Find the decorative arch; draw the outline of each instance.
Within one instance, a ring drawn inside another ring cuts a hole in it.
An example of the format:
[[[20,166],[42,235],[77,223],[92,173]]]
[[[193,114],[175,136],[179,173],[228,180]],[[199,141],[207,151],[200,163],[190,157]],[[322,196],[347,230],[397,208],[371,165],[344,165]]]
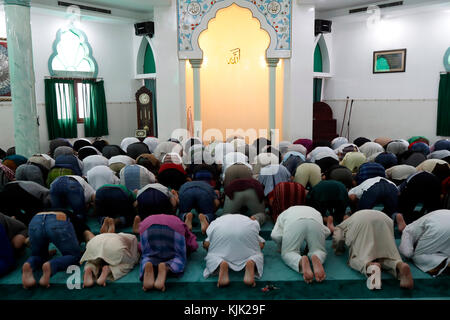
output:
[[[215,0],[211,1],[201,0],[194,1],[190,0],[178,0],[179,59],[203,59],[203,53],[199,45],[198,40],[201,33],[207,29],[209,21],[214,18],[219,10],[230,6],[234,4],[250,10],[254,18],[258,19],[261,25],[261,29],[265,30],[270,35],[270,44],[266,51],[266,58],[289,58],[291,54],[291,0],[258,1],[254,0]]]
[[[331,71],[330,60],[328,47],[324,38],[323,34],[320,34],[318,40],[316,40],[316,49],[317,51],[317,46],[319,47],[318,50],[320,50],[322,61],[322,71],[320,72],[326,73],[330,73]]]
[[[447,72],[450,72],[450,47],[449,47],[446,52],[444,56],[444,61],[443,59],[444,66]]]
[[[155,67],[155,72],[151,72],[156,74],[156,67],[154,51],[150,40],[148,36],[146,36],[142,38],[138,51],[136,63],[136,71],[137,75],[149,73],[145,72],[146,56],[146,54],[148,58],[148,50],[151,50],[151,58],[153,59],[153,63]]]
[[[96,78],[98,73],[98,65],[94,57],[93,58],[92,48],[89,43],[86,34],[72,25],[68,27],[59,29],[57,33],[56,38],[53,44],[53,51],[48,61],[49,72],[51,76],[74,77],[85,77]]]

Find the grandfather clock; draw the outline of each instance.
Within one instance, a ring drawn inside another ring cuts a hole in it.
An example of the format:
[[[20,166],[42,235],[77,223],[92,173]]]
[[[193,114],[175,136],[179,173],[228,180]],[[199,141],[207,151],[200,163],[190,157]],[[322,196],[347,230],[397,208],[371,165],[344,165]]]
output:
[[[152,92],[144,86],[136,92],[137,112],[137,119],[138,129],[142,130],[146,130],[148,136],[154,136],[153,116],[152,99]]]

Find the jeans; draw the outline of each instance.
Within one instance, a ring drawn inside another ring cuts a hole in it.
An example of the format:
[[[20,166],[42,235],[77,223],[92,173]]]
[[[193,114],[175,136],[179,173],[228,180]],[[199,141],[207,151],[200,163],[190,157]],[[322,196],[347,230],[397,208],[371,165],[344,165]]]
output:
[[[181,215],[180,219],[184,222],[186,214],[190,212],[192,209],[196,209],[197,212],[205,215],[210,224],[215,218],[214,198],[207,192],[206,192],[201,188],[195,187],[191,187],[179,194],[179,211]]]
[[[69,207],[73,210],[74,214],[81,218],[85,218],[87,214],[87,208],[85,200],[84,192],[83,188],[78,181],[72,178],[66,176],[62,176],[56,180],[52,184],[50,188],[50,192],[52,205],[53,208],[65,208]]]
[[[11,245],[11,243],[2,224],[0,224],[0,276],[2,276],[9,272],[14,266],[15,262],[14,255],[14,251]]]
[[[81,257],[81,250],[72,224],[68,218],[64,221],[57,219],[57,215],[53,214],[45,214],[41,215],[36,215],[31,221],[29,227],[29,234],[31,246],[31,255],[27,261],[30,264],[33,271],[40,269],[45,262],[48,261],[49,256],[48,249],[50,242],[54,244],[63,256],[58,256],[50,260],[51,272],[52,275],[60,271],[65,271],[71,265],[79,265],[79,261]]]
[[[136,213],[133,204],[134,200],[127,195],[123,190],[118,187],[106,187],[106,186],[97,190],[95,200],[95,212],[99,219],[100,224],[103,224],[104,219],[107,217],[115,218],[119,218],[122,224],[127,226],[131,225]]]
[[[398,190],[396,186],[388,182],[381,180],[380,182],[376,183],[363,193],[359,201],[358,206],[358,210],[368,209],[372,209],[375,205],[380,204],[384,205],[383,212],[392,217],[393,214],[397,212],[398,202]]]

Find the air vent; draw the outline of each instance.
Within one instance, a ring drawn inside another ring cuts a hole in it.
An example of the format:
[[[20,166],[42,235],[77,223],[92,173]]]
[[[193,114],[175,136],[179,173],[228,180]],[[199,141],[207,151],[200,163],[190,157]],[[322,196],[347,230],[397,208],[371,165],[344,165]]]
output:
[[[403,5],[403,1],[396,1],[398,2],[394,2],[383,4],[377,5],[377,7],[381,9],[386,8],[392,7],[399,6]],[[349,14],[353,14],[363,12],[367,12],[367,11],[369,7],[365,7],[361,8],[353,9],[349,10]]]
[[[76,6],[80,8],[82,10],[97,12],[107,14],[111,14],[111,10],[99,8],[88,6],[71,3],[60,1],[58,1],[58,5],[60,6],[67,7],[72,6]]]

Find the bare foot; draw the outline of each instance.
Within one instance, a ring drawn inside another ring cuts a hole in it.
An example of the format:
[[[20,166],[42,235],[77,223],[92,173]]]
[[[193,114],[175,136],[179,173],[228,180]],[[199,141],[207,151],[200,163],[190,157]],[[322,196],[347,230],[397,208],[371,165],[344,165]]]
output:
[[[109,226],[109,219],[107,216],[104,220],[102,225],[100,231],[101,234],[106,233],[108,232]]]
[[[154,287],[158,290],[162,291],[163,293],[165,290],[165,283],[167,275],[168,267],[165,263],[160,263],[158,266],[158,273],[157,278],[154,284]]]
[[[109,222],[108,233],[115,233],[115,226],[116,228],[115,220],[112,218],[108,218],[110,219]]]
[[[317,282],[322,282],[324,279],[325,281],[326,276],[322,263],[316,255],[312,255],[311,258],[312,266],[313,264],[314,275]]]
[[[401,233],[405,229],[407,225],[404,219],[402,214],[397,214],[396,216],[396,220],[398,228],[398,229]]]
[[[201,225],[201,230],[202,234],[206,234],[206,231],[209,226],[209,223],[205,215],[203,214],[199,214],[199,218]]]
[[[143,289],[144,291],[151,290],[153,287],[155,282],[153,266],[151,262],[147,262],[145,265],[144,270]]]
[[[350,217],[348,215],[344,215],[343,218],[344,221]]]
[[[334,233],[334,228],[335,228],[334,224],[333,220],[334,221],[333,217],[331,216],[329,216],[327,220],[327,227],[330,229],[331,233]]]
[[[257,220],[255,216],[251,216],[250,219],[256,221]]]
[[[36,281],[34,277],[32,269],[30,264],[28,262],[24,264],[22,268],[22,283],[24,288],[27,289],[28,289],[35,286],[36,285]]]
[[[108,265],[104,265],[106,266],[103,266],[101,275],[100,276],[97,281],[97,283],[99,286],[103,286],[106,287],[106,281],[108,276],[111,271]]]
[[[311,284],[314,278],[314,275],[311,269],[310,263],[308,257],[306,256],[302,256],[300,263],[301,265],[301,269],[303,273],[303,277],[306,283]]]
[[[92,231],[87,230],[83,232],[83,234],[85,241],[86,244],[96,236],[91,232]]]
[[[403,262],[402,262],[397,265],[398,275],[398,276],[400,280],[400,288],[413,289],[414,284],[411,272],[409,265]]]
[[[132,229],[134,234],[139,234],[139,227],[141,220],[141,218],[137,215],[134,219],[133,225]]]
[[[190,213],[186,214],[185,219],[185,224],[187,225],[188,229],[192,231],[192,226],[193,214],[192,212],[188,212]]]
[[[83,288],[85,288],[92,287],[94,284],[94,277],[92,269],[90,267],[86,267],[84,271],[83,282]]]
[[[47,288],[51,286],[50,285],[51,269],[50,262],[47,262],[43,264],[42,268],[43,274],[39,281],[39,284],[43,287]]]
[[[244,281],[245,284],[251,287],[255,287],[256,285],[255,278],[254,280],[255,272],[255,262],[252,260],[248,260],[246,264],[245,270]]]
[[[229,267],[227,262],[226,261],[222,261],[220,265],[218,281],[217,285],[219,288],[222,287],[228,286],[230,282],[229,277]]]

